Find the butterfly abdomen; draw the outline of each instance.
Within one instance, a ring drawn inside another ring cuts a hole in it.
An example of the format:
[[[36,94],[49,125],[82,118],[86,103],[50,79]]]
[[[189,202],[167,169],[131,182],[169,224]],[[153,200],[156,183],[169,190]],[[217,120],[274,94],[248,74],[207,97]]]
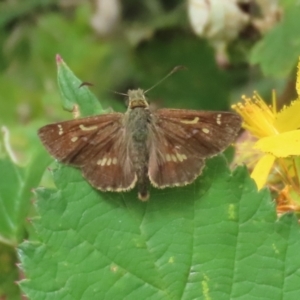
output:
[[[132,142],[131,153],[130,152],[132,162],[137,175],[137,182],[139,197],[139,199],[143,200],[147,200],[149,196],[148,189],[149,184],[148,173],[149,149],[149,125],[150,111],[146,108],[141,107],[137,107],[128,111],[128,119],[127,119],[129,130],[131,136],[130,138]]]

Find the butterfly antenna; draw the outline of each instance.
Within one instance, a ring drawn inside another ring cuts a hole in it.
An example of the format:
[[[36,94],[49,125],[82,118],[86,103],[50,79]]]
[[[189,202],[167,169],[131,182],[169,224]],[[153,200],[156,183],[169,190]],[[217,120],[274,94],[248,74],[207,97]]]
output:
[[[168,74],[155,84],[150,88],[145,91],[144,94],[145,94],[149,91],[151,90],[158,85],[163,81],[173,74],[178,71],[184,70],[188,69],[185,66],[181,65],[174,67]]]
[[[127,94],[118,92],[112,90],[108,90],[111,92],[115,94],[126,96],[127,96]]]
[[[93,86],[93,84],[89,82],[83,82],[79,85],[79,89],[80,88],[84,86]]]

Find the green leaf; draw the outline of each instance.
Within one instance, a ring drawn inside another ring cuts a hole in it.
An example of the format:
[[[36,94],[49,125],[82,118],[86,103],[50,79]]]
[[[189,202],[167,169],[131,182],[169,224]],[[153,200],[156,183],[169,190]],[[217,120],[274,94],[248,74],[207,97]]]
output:
[[[33,139],[30,159],[24,167],[18,166],[15,162],[15,156],[9,141],[9,130],[3,127],[4,135],[3,144],[0,140],[0,148],[3,147],[3,154],[1,151],[0,168],[0,250],[0,299],[20,299],[20,290],[16,283],[20,278],[20,273],[17,267],[18,260],[16,252],[16,247],[28,234],[25,229],[31,229],[27,220],[30,212],[32,195],[32,191],[39,183],[43,173],[50,160],[47,157],[45,152]]]
[[[284,77],[288,75],[294,67],[298,59],[300,51],[299,18],[300,20],[300,7],[297,1],[281,1],[285,8],[281,22],[268,33],[265,36],[261,41],[256,44],[252,51],[250,59],[251,63],[255,64],[259,64],[262,70],[266,76],[279,77]]]
[[[27,279],[21,282],[21,287],[30,299],[215,299],[298,299],[300,291],[299,283],[300,271],[300,237],[299,226],[294,215],[288,214],[277,220],[274,206],[266,190],[257,193],[254,183],[249,177],[245,168],[240,168],[230,175],[223,158],[217,157],[209,161],[204,173],[196,183],[182,188],[160,190],[152,189],[150,201],[142,202],[136,199],[136,191],[125,193],[103,193],[95,190],[82,178],[79,170],[63,166],[54,171],[54,180],[58,190],[38,189],[38,210],[40,217],[34,222],[39,239],[37,243],[25,242],[20,249],[20,256]]]
[[[18,300],[21,299],[20,290],[16,283],[17,280],[19,280],[19,271],[16,265],[18,263],[18,259],[16,253],[15,248],[0,243],[0,299]]]
[[[56,58],[58,67],[58,83],[60,90],[64,109],[71,112],[77,109],[76,108],[75,105],[77,105],[80,111],[80,117],[88,116],[98,114],[102,112],[102,108],[99,101],[97,99],[90,91],[86,86],[81,86],[82,82],[78,79],[65,63],[58,54]]]
[[[30,202],[32,195],[32,191],[39,183],[43,173],[50,161],[45,155],[45,151],[40,148],[32,154],[32,156],[26,167],[19,167],[9,159],[5,158],[0,160],[0,216],[1,214],[0,223],[0,241],[11,246],[16,246],[24,237],[24,228],[25,220],[28,215],[31,204]]]

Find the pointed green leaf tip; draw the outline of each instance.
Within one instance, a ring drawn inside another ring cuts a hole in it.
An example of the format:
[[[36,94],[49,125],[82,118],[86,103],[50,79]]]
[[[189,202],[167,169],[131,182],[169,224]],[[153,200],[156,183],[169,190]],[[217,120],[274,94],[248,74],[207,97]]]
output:
[[[60,55],[58,53],[56,56],[56,60],[58,67],[59,65],[59,64],[63,62],[63,61]]]
[[[56,59],[58,71],[58,83],[61,95],[62,103],[65,110],[72,112],[79,111],[80,117],[84,117],[99,114],[103,111],[101,105],[99,101],[86,85],[81,87],[82,81],[76,77],[63,60],[59,54],[57,54]]]
[[[182,188],[160,190],[152,189],[150,202],[144,203],[135,199],[136,191],[121,194],[115,193],[102,193],[93,189],[82,178],[79,170],[61,165],[53,175],[58,190],[38,189],[38,210],[40,217],[34,222],[40,241],[33,243],[25,242],[20,248],[20,256],[26,279],[21,282],[21,287],[30,299],[167,299],[298,299],[300,292],[299,280],[300,276],[300,237],[299,226],[295,217],[289,214],[278,220],[269,193],[265,190],[258,193],[245,168],[239,168],[231,176],[222,157],[217,157],[209,161],[204,173],[195,184]]]

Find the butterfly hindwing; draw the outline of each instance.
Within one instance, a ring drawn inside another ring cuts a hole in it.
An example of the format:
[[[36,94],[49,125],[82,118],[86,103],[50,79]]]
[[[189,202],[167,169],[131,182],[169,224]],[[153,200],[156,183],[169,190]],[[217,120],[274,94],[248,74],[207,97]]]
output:
[[[103,143],[102,139],[98,144],[96,139],[94,141],[95,145],[94,150],[97,153],[94,155],[90,155],[89,163],[82,167],[83,176],[89,181],[92,186],[103,191],[117,191],[117,192],[130,190],[134,187],[137,180],[137,176],[133,167],[131,159],[124,134],[124,130],[120,129],[115,134]]]
[[[182,147],[176,142],[170,138],[162,134],[157,136],[157,139],[164,143],[157,144],[157,146],[151,148],[148,170],[148,175],[151,182],[154,186],[160,188],[185,185],[190,183],[195,180],[196,177],[200,175],[205,162],[203,158],[198,157],[191,152]]]

